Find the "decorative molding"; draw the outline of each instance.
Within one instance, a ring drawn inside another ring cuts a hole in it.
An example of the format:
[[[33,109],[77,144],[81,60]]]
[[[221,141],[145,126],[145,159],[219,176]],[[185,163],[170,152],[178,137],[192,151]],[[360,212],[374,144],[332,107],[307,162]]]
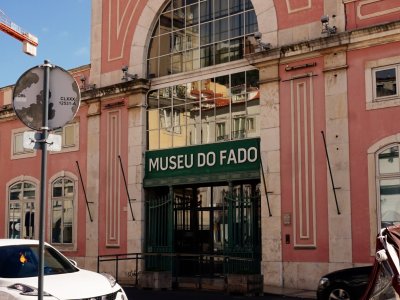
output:
[[[297,3],[300,1],[298,0],[286,0],[286,2],[288,10],[288,14],[296,13],[300,11],[307,10],[312,8],[312,4],[311,0],[307,0],[307,2],[305,5],[297,7],[291,8],[293,7],[292,2]]]
[[[365,1],[360,1],[357,6],[357,17],[361,20],[363,20],[381,16],[386,15],[391,13],[400,12],[400,6],[396,6],[392,8],[387,8],[389,9],[379,11],[375,11],[375,9],[373,13],[371,13],[363,15],[362,12],[363,6],[371,5],[372,4],[378,2],[384,2],[381,0],[363,0]]]
[[[127,41],[127,36],[134,16],[137,8],[140,1],[128,0],[129,1],[117,0],[110,0],[108,4],[108,30],[107,34],[108,40],[107,46],[108,46],[107,60],[108,62],[121,59],[123,58],[123,52],[125,48],[125,44]],[[117,48],[118,52],[112,55],[112,49],[114,49]],[[118,43],[114,43],[114,39],[118,41]],[[132,4],[134,6],[132,9]]]
[[[314,111],[313,88],[313,76],[306,76],[299,79],[291,81],[291,125],[292,153],[292,191],[294,238],[294,246],[297,248],[312,248],[316,247],[316,206],[315,163],[314,158],[315,154],[314,135]]]
[[[120,243],[120,224],[121,192],[120,194],[121,186],[121,173],[119,169],[119,163],[118,158],[121,148],[121,114],[120,110],[109,111],[107,115],[107,129],[106,142],[107,146],[106,151],[106,193],[105,197],[106,207],[106,242],[107,246],[118,246]]]

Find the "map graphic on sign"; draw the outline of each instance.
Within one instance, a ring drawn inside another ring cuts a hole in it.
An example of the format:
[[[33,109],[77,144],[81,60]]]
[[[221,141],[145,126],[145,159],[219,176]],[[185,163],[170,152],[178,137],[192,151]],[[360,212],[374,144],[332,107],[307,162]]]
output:
[[[53,66],[50,70],[49,91],[48,116],[48,129],[52,130],[63,126],[73,119],[78,110],[80,102],[80,91],[78,85],[72,76],[65,70],[57,66]],[[13,102],[14,110],[21,121],[27,126],[36,130],[41,130],[43,126],[44,80],[44,68],[39,66],[30,69],[23,74],[18,80],[15,86],[13,96]]]

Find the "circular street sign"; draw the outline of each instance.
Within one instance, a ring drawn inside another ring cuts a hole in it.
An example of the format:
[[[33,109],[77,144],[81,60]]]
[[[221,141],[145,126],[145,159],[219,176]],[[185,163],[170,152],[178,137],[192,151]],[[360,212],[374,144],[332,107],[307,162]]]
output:
[[[43,130],[44,78],[44,66],[37,66],[28,70],[18,79],[13,92],[13,108],[18,118],[27,126],[35,130]],[[50,69],[49,82],[48,124],[48,129],[51,130],[61,127],[73,119],[78,110],[80,103],[80,91],[78,85],[75,80],[67,71],[60,67],[52,65]]]

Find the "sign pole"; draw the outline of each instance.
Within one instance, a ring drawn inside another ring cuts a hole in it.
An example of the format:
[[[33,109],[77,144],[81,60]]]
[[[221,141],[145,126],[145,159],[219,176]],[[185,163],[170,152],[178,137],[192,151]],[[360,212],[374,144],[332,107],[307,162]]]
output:
[[[41,166],[40,196],[39,219],[39,246],[38,261],[39,265],[38,274],[38,299],[43,300],[44,288],[44,276],[45,230],[47,171],[47,151],[57,151],[61,150],[61,140],[53,135],[49,135],[49,131],[63,126],[73,119],[79,107],[80,101],[80,93],[79,86],[69,72],[57,66],[53,65],[46,59],[43,65],[34,67],[26,71],[18,80],[15,86],[13,94],[13,108],[18,118],[27,126],[32,129],[36,130],[38,135],[41,135],[40,139],[36,140],[35,134],[24,133],[27,139],[24,143],[24,147],[32,149],[38,145],[38,149],[42,149]],[[35,144],[31,147],[32,141]]]
[[[43,300],[44,262],[44,248],[45,226],[45,214],[46,192],[47,163],[47,141],[46,143],[49,127],[48,129],[49,97],[49,93],[50,71],[51,65],[46,59],[43,64],[44,72],[43,101],[42,132],[41,142],[42,156],[41,164],[40,201],[40,210],[39,233],[39,260],[38,293],[39,293],[38,298],[39,300]]]

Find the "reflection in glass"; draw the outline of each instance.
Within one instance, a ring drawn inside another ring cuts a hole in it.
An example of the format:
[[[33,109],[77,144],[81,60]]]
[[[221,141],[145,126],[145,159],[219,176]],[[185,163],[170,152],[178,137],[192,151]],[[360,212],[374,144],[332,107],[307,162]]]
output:
[[[400,179],[389,179],[385,180],[380,181],[381,219],[382,227],[396,224],[400,222]]]
[[[74,188],[74,182],[69,178],[65,177],[61,177],[53,181],[52,188],[52,195],[51,204],[52,202],[51,221],[52,226],[51,235],[51,239],[52,243],[72,243],[73,229],[73,212]]]
[[[170,2],[161,14],[158,20],[149,45],[148,60],[148,73],[158,77],[194,70],[214,65],[216,63],[222,63],[242,59],[245,53],[251,53],[255,49],[244,43],[246,36],[251,35],[258,30],[257,19],[250,0],[200,0],[191,0],[189,1],[181,1],[178,6]],[[181,57],[170,55],[179,52]],[[225,43],[218,46],[214,44],[221,42]]]
[[[175,85],[149,92],[147,114],[148,149],[162,149],[174,147],[212,143],[217,141],[239,139],[259,136],[259,103],[258,70],[242,72]]]
[[[383,97],[388,96],[397,95],[397,85],[396,72],[396,68],[389,68],[391,69],[380,70],[375,72],[376,86],[376,97]]]
[[[399,155],[399,147],[397,146],[393,146],[385,150],[378,155],[379,161],[379,170],[380,174],[387,174],[400,172]]]
[[[9,189],[8,219],[8,238],[35,238],[35,209],[36,187],[33,183],[27,182],[20,182],[12,185]]]

